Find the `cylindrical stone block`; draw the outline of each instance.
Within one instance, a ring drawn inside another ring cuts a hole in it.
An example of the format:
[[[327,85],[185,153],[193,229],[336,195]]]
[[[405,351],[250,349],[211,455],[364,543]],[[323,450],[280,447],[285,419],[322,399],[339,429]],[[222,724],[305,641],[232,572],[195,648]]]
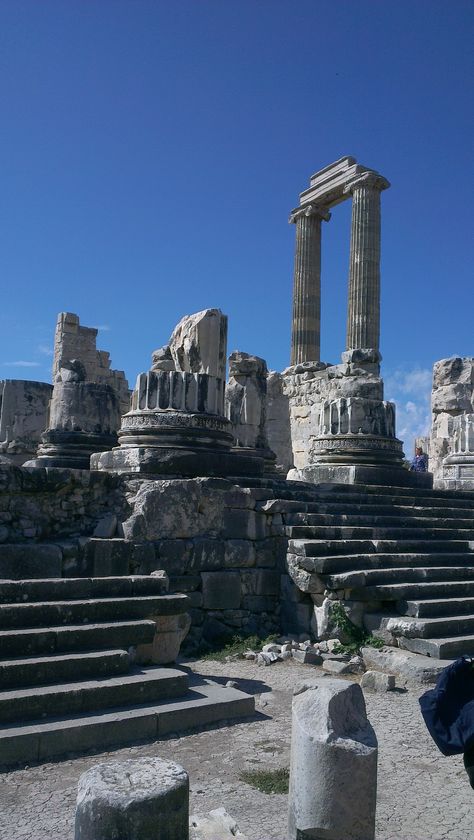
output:
[[[380,231],[381,227],[380,204],[380,192],[389,186],[388,181],[375,173],[367,173],[347,187],[347,191],[352,193],[352,211],[347,329],[346,338],[346,349],[372,348],[378,351],[380,332]]]
[[[367,719],[364,698],[359,685],[341,680],[324,678],[296,687],[293,699],[289,802],[289,827],[288,840],[296,840],[300,837],[310,837],[314,840],[374,840],[377,778],[377,742],[375,734]]]
[[[291,366],[304,362],[320,360],[320,333],[321,259],[321,219],[330,217],[326,212],[310,207],[295,214],[289,219],[296,222],[296,243],[294,267],[293,306],[291,349]]]
[[[75,840],[189,840],[189,781],[187,773],[177,764],[156,758],[98,764],[82,774],[79,780],[75,824]]]

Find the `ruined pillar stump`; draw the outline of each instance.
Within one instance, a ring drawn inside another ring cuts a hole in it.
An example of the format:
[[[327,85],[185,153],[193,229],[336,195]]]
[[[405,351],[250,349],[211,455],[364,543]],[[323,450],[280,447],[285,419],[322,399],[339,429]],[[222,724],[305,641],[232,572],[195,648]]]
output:
[[[75,824],[75,840],[189,840],[189,775],[177,764],[156,758],[98,764],[82,774],[79,780]]]
[[[288,840],[295,840],[306,837],[316,840],[373,840],[375,836],[375,821],[377,778],[377,739],[367,718],[364,699],[359,684],[324,678],[296,687],[293,701],[289,801],[289,827]]]

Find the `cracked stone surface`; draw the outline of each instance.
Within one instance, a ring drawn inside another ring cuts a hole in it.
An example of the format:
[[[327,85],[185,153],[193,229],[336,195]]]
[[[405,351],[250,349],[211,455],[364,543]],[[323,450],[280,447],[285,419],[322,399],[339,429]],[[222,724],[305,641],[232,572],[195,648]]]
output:
[[[272,769],[289,766],[292,688],[298,681],[324,674],[320,668],[288,660],[263,669],[253,663],[240,660],[232,663],[202,662],[188,663],[193,671],[223,684],[230,679],[237,681],[239,687],[256,695],[258,716],[253,720],[153,742],[16,770],[0,775],[0,840],[73,840],[75,805],[79,775],[99,761],[155,756],[176,761],[189,772],[191,789],[190,812],[203,815],[223,805],[249,840],[286,840],[287,800],[286,795],[266,795],[239,781],[239,774],[246,769]],[[465,840],[473,836],[472,801],[473,793],[462,765],[462,757],[443,757],[430,738],[419,711],[416,690],[365,695],[369,720],[377,733],[379,756],[376,838],[381,840]]]

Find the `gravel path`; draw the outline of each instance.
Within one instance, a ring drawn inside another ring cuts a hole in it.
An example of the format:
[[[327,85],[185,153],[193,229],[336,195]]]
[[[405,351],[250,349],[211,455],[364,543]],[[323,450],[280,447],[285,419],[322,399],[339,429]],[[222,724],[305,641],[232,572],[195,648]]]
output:
[[[73,840],[74,812],[78,778],[82,772],[100,761],[154,755],[175,760],[189,772],[191,783],[191,812],[201,814],[223,805],[236,820],[248,840],[286,840],[287,797],[283,795],[265,795],[238,780],[243,769],[288,767],[291,726],[291,698],[293,686],[300,681],[320,674],[320,669],[288,661],[260,669],[252,662],[217,663],[200,661],[189,664],[193,671],[220,682],[235,679],[239,687],[256,695],[258,717],[250,721],[157,742],[27,768],[0,775],[0,840],[54,840]],[[381,695],[366,694],[368,715],[379,740],[377,840],[474,840],[473,796],[460,757],[444,758],[429,737],[418,709],[416,692],[397,692]]]

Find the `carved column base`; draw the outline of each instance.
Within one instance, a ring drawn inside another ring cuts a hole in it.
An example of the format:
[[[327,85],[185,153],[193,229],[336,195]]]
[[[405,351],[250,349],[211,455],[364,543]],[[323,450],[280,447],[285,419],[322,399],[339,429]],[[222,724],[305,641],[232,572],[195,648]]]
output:
[[[29,467],[46,467],[80,469],[89,470],[91,454],[111,449],[117,443],[117,436],[113,434],[98,434],[83,432],[71,432],[52,430],[44,433],[42,437],[42,442],[38,448],[37,457],[27,462],[24,466]]]
[[[472,453],[459,453],[447,456],[443,461],[442,470],[442,477],[436,480],[435,485],[438,489],[457,490],[474,490],[474,452]]]

